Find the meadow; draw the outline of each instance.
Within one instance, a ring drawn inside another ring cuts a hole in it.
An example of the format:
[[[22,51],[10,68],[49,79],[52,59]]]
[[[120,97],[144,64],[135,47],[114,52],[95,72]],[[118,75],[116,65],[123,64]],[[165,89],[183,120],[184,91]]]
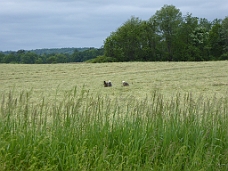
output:
[[[98,63],[46,64],[42,65],[0,64],[0,170],[141,170],[228,170],[228,90],[228,60],[215,62],[138,62],[116,63]],[[112,80],[113,87],[103,87],[103,80]],[[131,85],[123,88],[120,83],[124,80]]]

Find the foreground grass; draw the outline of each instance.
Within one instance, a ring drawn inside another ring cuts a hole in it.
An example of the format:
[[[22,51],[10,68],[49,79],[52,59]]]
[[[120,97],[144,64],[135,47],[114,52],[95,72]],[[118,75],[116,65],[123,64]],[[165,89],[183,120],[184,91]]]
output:
[[[228,170],[228,98],[219,98],[205,99],[201,96],[195,97],[190,93],[181,94],[177,94],[169,101],[165,100],[160,92],[155,91],[143,99],[136,99],[128,97],[112,98],[98,94],[94,94],[85,89],[78,90],[75,88],[65,94],[62,101],[54,103],[50,103],[44,98],[40,100],[40,103],[34,104],[30,102],[32,91],[22,91],[19,96],[15,96],[13,92],[6,93],[1,96],[0,124],[0,170],[176,170]]]

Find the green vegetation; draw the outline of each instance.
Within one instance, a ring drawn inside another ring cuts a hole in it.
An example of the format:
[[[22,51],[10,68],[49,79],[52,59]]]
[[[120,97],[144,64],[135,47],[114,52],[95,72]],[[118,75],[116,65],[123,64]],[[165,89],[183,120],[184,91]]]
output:
[[[132,17],[127,21],[107,38],[104,43],[105,56],[113,57],[118,61],[198,61],[221,60],[228,60],[228,16],[223,19],[215,19],[211,22],[204,18],[193,17],[192,14],[187,13],[186,15],[182,16],[181,10],[172,5],[165,5],[147,20],[142,20],[136,17]]]
[[[98,57],[85,61],[88,63],[101,63],[112,62],[116,62],[116,59],[111,57],[101,56],[96,56]]]
[[[75,51],[82,52],[91,48],[86,48],[86,47],[84,48],[60,48],[44,49],[40,49],[30,50],[30,52],[33,52],[39,55],[50,54],[70,54],[70,55],[74,53]]]
[[[59,49],[44,49],[27,51],[23,50],[20,50],[16,52],[12,52],[8,53],[8,52],[4,53],[0,53],[0,63],[11,63],[30,64],[43,64],[60,63],[81,62],[82,62],[95,58],[100,55],[103,55],[103,49],[89,48],[81,48],[83,49],[77,48],[63,48]]]
[[[37,105],[30,104],[31,92],[21,92],[17,98],[12,92],[6,93],[1,96],[0,124],[0,137],[1,141],[0,166],[0,170],[152,170],[228,170],[228,136],[227,132],[228,126],[228,99],[219,98],[207,99],[193,97],[190,93],[184,95],[178,94],[169,101],[165,101],[162,95],[155,91],[141,100],[133,99],[128,97],[111,99],[111,97],[91,94],[86,89],[79,90],[75,88],[65,94],[64,98],[61,102],[50,104],[44,97]]]
[[[53,48],[49,49],[43,48],[43,49],[27,50],[19,50],[19,52],[30,52],[34,53],[38,55],[51,54],[70,54],[70,55],[74,53],[76,51],[74,50],[81,52],[89,49],[91,48],[85,48],[87,47],[81,48],[75,48],[71,47],[73,48]],[[6,51],[2,53],[6,54],[15,53],[13,52],[15,51]]]
[[[216,62],[157,62],[95,63],[40,65],[10,64],[1,64],[0,71],[0,130],[0,170],[128,170],[228,170],[228,136],[227,132],[228,126],[228,99],[227,88],[228,84],[227,69],[227,61],[218,61]],[[103,80],[112,80],[113,87],[103,88]],[[120,85],[122,80],[129,82],[130,86],[125,88]]]

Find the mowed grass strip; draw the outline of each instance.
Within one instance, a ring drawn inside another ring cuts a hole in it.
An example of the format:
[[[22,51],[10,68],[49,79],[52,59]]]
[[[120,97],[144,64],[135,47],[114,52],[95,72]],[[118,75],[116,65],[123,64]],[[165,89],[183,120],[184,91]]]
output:
[[[228,88],[228,61],[220,61],[216,62],[138,62],[116,63],[99,63],[95,64],[85,63],[61,64],[28,65],[18,64],[0,64],[0,92],[8,92],[12,90],[16,93],[25,90],[33,90],[33,94],[34,101],[43,97],[49,98],[51,100],[58,98],[62,98],[65,91],[71,90],[75,87],[81,88],[83,87],[93,93],[99,92],[114,97],[129,96],[141,99],[145,97],[155,90],[162,92],[165,98],[169,98],[178,92],[185,93],[192,92],[198,95],[202,94],[203,96],[212,97],[216,94],[219,97],[226,97]],[[103,88],[103,81],[107,81],[112,80],[113,87],[109,88]],[[122,88],[121,83],[123,80],[128,82],[131,86]],[[58,94],[56,94],[56,90],[58,90]]]

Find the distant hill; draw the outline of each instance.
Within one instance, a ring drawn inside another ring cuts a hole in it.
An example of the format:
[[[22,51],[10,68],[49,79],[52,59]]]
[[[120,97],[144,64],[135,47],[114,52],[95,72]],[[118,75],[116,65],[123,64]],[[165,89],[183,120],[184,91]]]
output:
[[[91,48],[85,47],[81,48],[54,48],[46,49],[48,48],[41,49],[29,50],[25,50],[26,52],[29,51],[35,53],[39,55],[46,54],[73,54],[75,50],[79,51],[80,52],[90,49]],[[6,51],[1,53],[8,54],[13,52],[17,52],[15,51]]]
[[[53,54],[51,53],[58,54],[73,54],[75,50],[80,51],[78,52],[84,51],[90,49],[85,47],[83,48],[58,48],[46,49],[42,49],[30,50],[30,51],[35,53],[39,55],[46,54]]]

